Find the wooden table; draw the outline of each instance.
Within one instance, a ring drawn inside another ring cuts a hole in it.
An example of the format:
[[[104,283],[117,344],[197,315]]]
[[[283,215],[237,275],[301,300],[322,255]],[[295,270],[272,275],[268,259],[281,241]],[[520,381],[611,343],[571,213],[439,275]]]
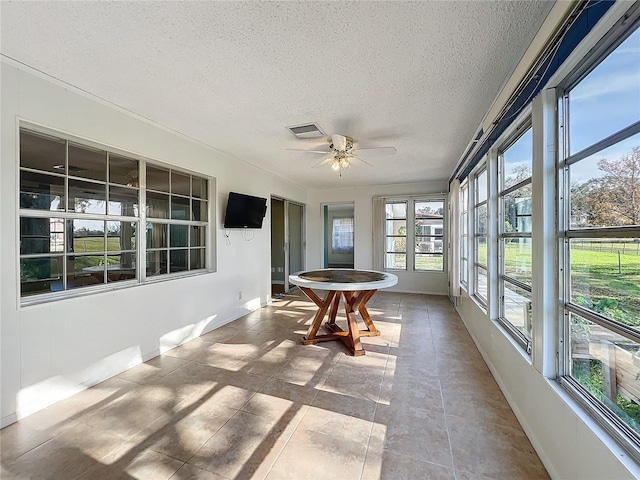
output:
[[[365,270],[341,269],[321,269],[323,270],[305,271],[289,276],[289,281],[299,287],[308,298],[318,306],[318,310],[306,336],[303,340],[303,344],[308,345],[326,341],[341,340],[354,356],[366,355],[359,337],[365,336],[379,336],[380,332],[375,326],[366,308],[366,304],[373,296],[378,289],[392,286],[397,283],[397,277],[390,273]],[[347,321],[347,331],[336,324],[336,317],[342,297]],[[328,318],[325,326],[329,333],[325,334],[318,334],[319,329],[328,311]],[[359,312],[367,329],[359,329],[355,312]],[[313,289],[326,291],[324,298],[320,298]]]

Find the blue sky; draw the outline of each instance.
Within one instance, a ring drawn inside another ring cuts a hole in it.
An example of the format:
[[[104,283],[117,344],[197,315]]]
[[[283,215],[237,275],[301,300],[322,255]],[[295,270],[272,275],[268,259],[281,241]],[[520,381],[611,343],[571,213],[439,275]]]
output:
[[[571,154],[576,153],[640,120],[640,29],[638,29],[570,91],[570,118],[569,125]],[[603,176],[603,172],[598,169],[597,162],[601,159],[616,160],[627,154],[636,146],[640,146],[640,135],[635,135],[575,164],[571,169],[571,180],[581,183],[591,178]],[[505,152],[505,176],[509,176],[515,167],[525,164],[531,165],[532,147],[531,129]]]
[[[569,95],[570,109],[570,153],[576,153],[601,140],[640,120],[640,29],[638,29],[629,37],[572,90]],[[603,158],[615,160],[630,152],[633,147],[640,146],[640,135],[635,135],[592,156],[579,162],[571,168],[571,180],[581,182],[597,176],[602,176],[602,172],[597,167],[597,161]]]

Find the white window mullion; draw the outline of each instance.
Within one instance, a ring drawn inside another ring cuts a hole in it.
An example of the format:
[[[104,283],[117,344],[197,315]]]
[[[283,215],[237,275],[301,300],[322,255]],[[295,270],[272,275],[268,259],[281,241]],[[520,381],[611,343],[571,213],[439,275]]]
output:
[[[488,156],[487,163],[487,265],[487,310],[490,319],[496,319],[499,314],[499,307],[498,270],[498,260],[499,256],[498,239],[498,157],[496,150],[491,150]]]
[[[146,160],[140,160],[139,167],[139,182],[140,190],[139,207],[138,224],[136,234],[138,244],[137,253],[137,266],[139,283],[144,283],[146,280],[146,273],[147,257],[146,253],[147,243],[147,231],[146,227],[147,223],[146,214],[146,188],[147,184],[146,179]]]
[[[556,349],[559,326],[554,319],[558,318],[558,301],[559,295],[556,257],[557,247],[556,235],[558,222],[556,204],[557,200],[556,181],[557,151],[557,129],[556,92],[553,88],[541,92],[533,101],[532,119],[533,133],[532,207],[532,265],[536,266],[532,271],[532,361],[534,368],[547,378],[555,378],[557,373]]]

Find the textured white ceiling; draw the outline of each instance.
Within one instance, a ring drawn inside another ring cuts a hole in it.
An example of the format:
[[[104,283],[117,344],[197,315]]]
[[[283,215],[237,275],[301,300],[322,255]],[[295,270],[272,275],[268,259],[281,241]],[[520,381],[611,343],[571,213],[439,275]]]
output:
[[[508,75],[512,71],[550,8],[550,2],[527,1],[359,2],[1,2],[1,53],[118,105],[203,142],[234,157],[309,187],[326,187],[386,184],[447,179]],[[311,154],[291,152],[286,148],[316,149],[325,145],[323,140],[298,140],[284,127],[314,121],[326,132],[352,136],[357,147],[395,146],[398,152],[394,156],[361,155],[375,167],[355,163],[341,178],[327,167],[311,169],[320,158]]]

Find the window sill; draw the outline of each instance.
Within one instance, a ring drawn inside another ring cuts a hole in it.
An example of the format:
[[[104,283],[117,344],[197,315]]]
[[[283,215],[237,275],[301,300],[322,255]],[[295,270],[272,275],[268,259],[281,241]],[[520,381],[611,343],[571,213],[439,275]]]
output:
[[[126,280],[117,283],[87,287],[75,290],[70,290],[59,292],[49,293],[20,298],[19,303],[20,308],[60,301],[108,292],[127,289],[169,281],[198,276],[215,273],[214,270],[205,269],[201,270],[161,275],[154,277],[147,278],[144,283],[136,280]]]

